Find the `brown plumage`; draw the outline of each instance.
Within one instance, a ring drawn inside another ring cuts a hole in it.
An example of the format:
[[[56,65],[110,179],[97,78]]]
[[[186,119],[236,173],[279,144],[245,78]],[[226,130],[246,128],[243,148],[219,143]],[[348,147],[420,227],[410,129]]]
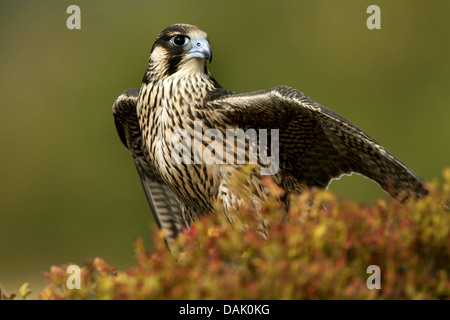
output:
[[[160,226],[168,230],[168,239],[174,238],[182,226],[188,227],[198,216],[213,212],[213,205],[216,200],[222,201],[225,213],[232,207],[237,207],[243,200],[228,190],[227,181],[243,165],[239,164],[198,163],[174,163],[173,150],[180,143],[180,138],[174,139],[173,134],[176,129],[183,129],[192,138],[182,140],[192,147],[191,159],[195,159],[196,152],[202,154],[209,145],[203,140],[196,144],[195,125],[201,122],[201,131],[205,133],[210,129],[214,129],[225,137],[228,130],[242,129],[242,131],[267,129],[269,139],[275,135],[270,129],[278,129],[278,154],[274,148],[279,163],[272,177],[285,190],[287,206],[290,193],[300,193],[304,187],[326,188],[331,180],[346,174],[358,173],[372,179],[393,197],[422,197],[427,193],[422,179],[363,131],[344,118],[317,103],[304,94],[294,89],[282,86],[255,92],[240,94],[223,89],[207,70],[207,62],[212,56],[206,33],[195,26],[180,24],[168,27],[158,35],[153,46],[141,88],[124,91],[114,104],[113,111],[116,126],[123,144],[132,154],[154,215]],[[248,183],[255,191],[255,201],[264,196],[264,188],[260,187],[261,169],[265,167],[260,161],[249,176]],[[244,145],[236,144],[234,157],[243,153],[247,163],[250,156],[248,149],[251,139],[247,136]],[[223,160],[227,156],[225,152],[219,155]]]

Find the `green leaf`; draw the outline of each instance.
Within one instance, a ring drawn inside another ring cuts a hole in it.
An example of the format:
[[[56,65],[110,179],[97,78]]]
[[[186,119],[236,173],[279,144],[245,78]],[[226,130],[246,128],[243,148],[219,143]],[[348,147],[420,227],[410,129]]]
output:
[[[20,296],[24,299],[30,294],[33,292],[29,289],[29,283],[27,282],[25,283],[20,287],[19,292]]]

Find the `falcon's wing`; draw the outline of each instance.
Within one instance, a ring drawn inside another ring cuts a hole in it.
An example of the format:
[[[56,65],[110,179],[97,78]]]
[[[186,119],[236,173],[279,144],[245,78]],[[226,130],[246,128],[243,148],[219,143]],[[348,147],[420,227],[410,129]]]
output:
[[[148,201],[156,221],[160,228],[167,230],[166,242],[174,239],[184,225],[183,220],[182,208],[172,192],[162,179],[153,164],[149,161],[147,148],[144,146],[136,111],[136,105],[139,92],[139,89],[130,89],[123,92],[115,101],[113,107],[113,114],[116,127],[120,138],[123,144],[130,152],[132,156],[138,172]]]
[[[360,129],[347,120],[328,109],[318,104],[304,94],[294,89],[287,87],[277,87],[266,90],[243,94],[237,94],[217,91],[212,93],[207,104],[213,108],[214,112],[220,112],[228,124],[234,124],[245,130],[250,128],[259,129],[279,129],[279,161],[280,169],[286,174],[311,187],[327,187],[331,180],[339,177],[344,174],[358,173],[375,181],[393,197],[412,195],[417,198],[424,196],[427,192],[424,185],[424,181],[404,164]]]

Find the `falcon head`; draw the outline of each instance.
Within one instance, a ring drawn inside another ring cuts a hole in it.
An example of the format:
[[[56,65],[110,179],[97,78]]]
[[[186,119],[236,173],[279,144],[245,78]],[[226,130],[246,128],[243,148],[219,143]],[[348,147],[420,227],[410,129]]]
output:
[[[161,32],[157,37],[153,45],[149,62],[149,69],[159,72],[166,75],[171,75],[178,72],[185,73],[193,73],[202,72],[207,73],[207,60],[212,61],[212,52],[208,41],[206,32],[195,26],[184,24],[176,24],[168,27]]]

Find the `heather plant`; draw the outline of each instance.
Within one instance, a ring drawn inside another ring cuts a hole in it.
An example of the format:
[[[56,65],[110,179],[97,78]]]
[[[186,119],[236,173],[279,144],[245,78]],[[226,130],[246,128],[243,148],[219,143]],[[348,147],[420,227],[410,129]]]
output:
[[[365,206],[348,199],[340,199],[329,192],[312,189],[292,198],[292,204],[287,215],[280,214],[280,189],[269,180],[263,181],[269,192],[269,197],[262,205],[260,214],[256,215],[251,205],[244,206],[230,218],[219,214],[206,216],[200,219],[189,229],[184,230],[169,252],[164,244],[164,234],[156,229],[152,234],[155,246],[152,250],[144,248],[142,238],[134,242],[136,265],[128,270],[117,270],[99,257],[81,267],[81,289],[69,289],[66,283],[70,274],[66,273],[68,265],[54,266],[45,274],[48,284],[39,295],[39,299],[450,299],[450,223],[448,201],[450,197],[450,168],[444,170],[443,179],[436,179],[428,184],[430,195],[420,200],[400,203],[388,198],[378,200],[374,206]],[[381,288],[370,288],[368,266],[378,266]],[[243,177],[236,176],[235,191],[250,196],[250,191],[240,187]],[[266,232],[261,235],[261,224],[266,226]]]

